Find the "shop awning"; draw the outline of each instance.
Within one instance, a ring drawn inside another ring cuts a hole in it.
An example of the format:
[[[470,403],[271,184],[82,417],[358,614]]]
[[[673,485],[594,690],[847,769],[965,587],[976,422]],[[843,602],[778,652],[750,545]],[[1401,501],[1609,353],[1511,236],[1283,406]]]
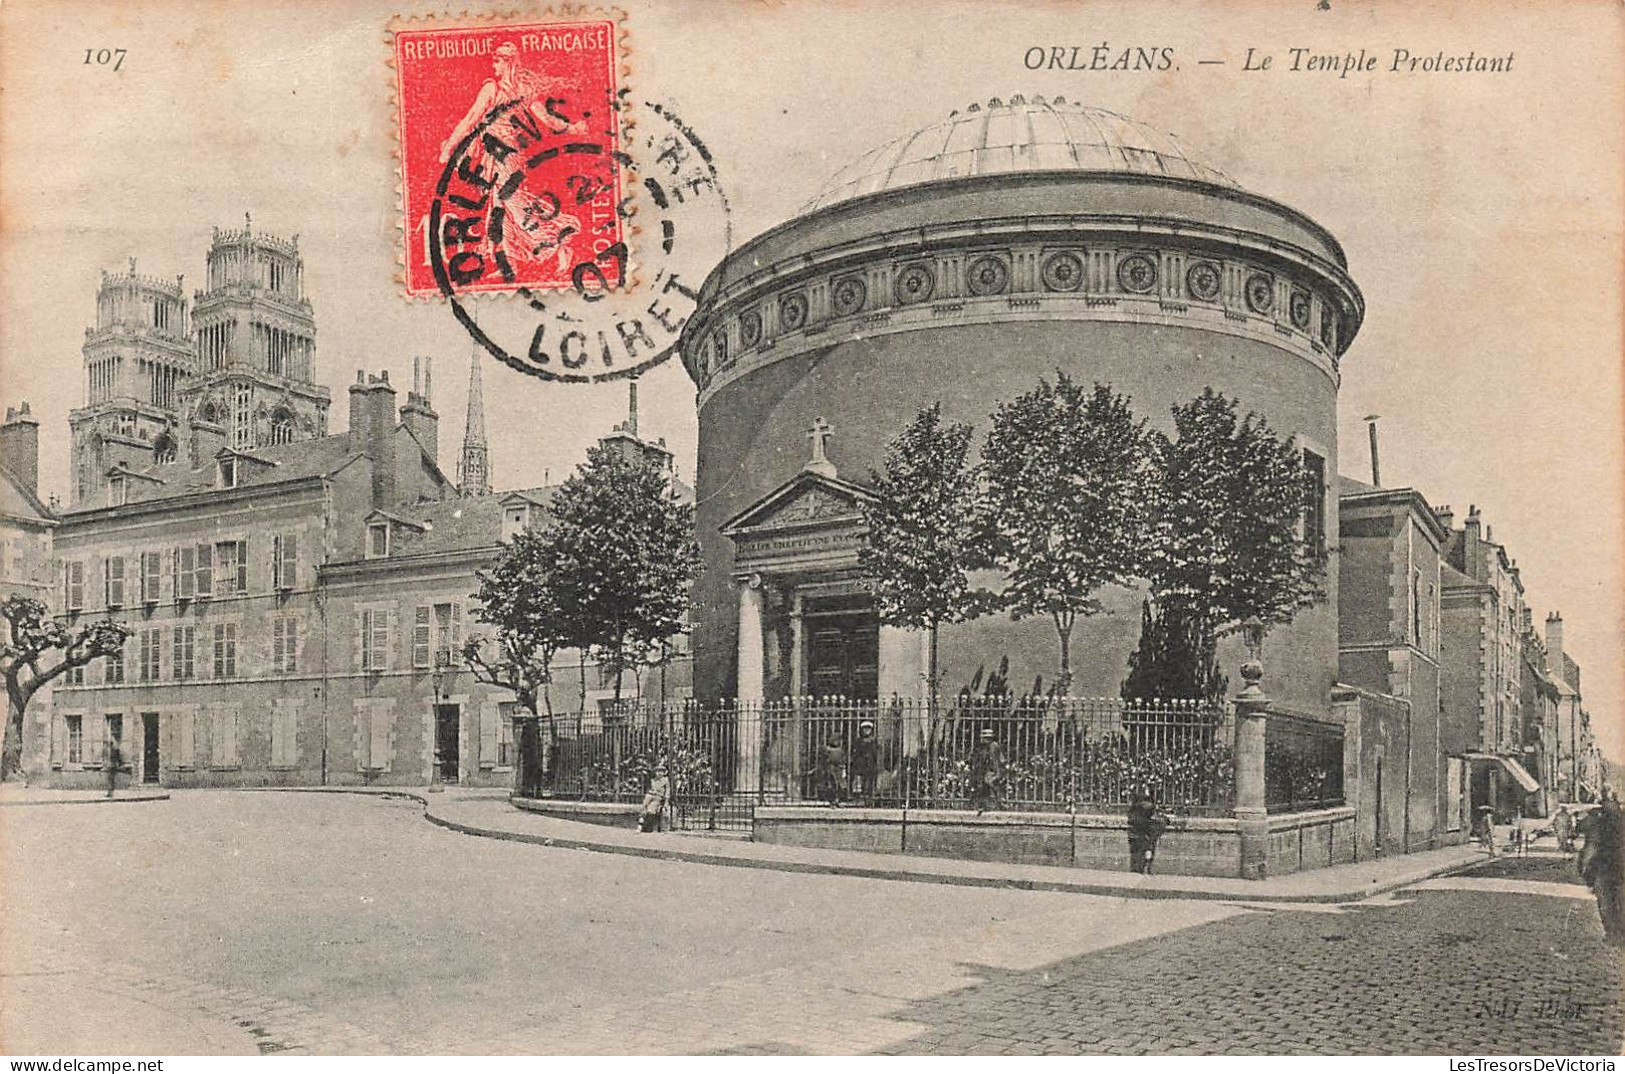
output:
[[[1515,759],[1500,755],[1484,753],[1468,753],[1467,759],[1474,762],[1493,763],[1500,765],[1525,793],[1534,793],[1540,789],[1540,783]]]

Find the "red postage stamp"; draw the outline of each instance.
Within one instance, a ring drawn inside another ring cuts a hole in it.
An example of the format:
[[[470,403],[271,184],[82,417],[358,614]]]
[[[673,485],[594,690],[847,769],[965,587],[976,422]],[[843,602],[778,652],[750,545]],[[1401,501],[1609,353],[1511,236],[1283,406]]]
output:
[[[393,46],[399,126],[405,289],[411,295],[560,289],[572,285],[573,275],[609,250],[624,251],[620,152],[618,24],[614,18],[584,15],[556,20],[488,22],[451,26],[404,24],[394,27]]]

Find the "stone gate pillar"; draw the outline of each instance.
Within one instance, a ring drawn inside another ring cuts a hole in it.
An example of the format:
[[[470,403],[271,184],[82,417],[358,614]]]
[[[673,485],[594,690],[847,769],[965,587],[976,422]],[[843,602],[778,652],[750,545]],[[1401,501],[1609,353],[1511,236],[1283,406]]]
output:
[[[1239,875],[1245,879],[1264,879],[1268,873],[1267,860],[1268,827],[1264,762],[1267,713],[1269,702],[1260,685],[1263,669],[1258,659],[1249,659],[1240,670],[1246,685],[1236,698],[1235,793],[1233,811],[1239,839]]]

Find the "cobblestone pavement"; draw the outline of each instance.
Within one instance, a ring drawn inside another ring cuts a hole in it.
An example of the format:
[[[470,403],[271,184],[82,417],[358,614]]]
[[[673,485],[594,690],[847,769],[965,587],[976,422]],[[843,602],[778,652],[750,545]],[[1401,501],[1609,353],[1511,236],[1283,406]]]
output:
[[[1014,973],[989,970],[981,983],[898,1011],[898,1016],[933,1027],[905,1042],[880,1049],[888,1053],[1005,1054],[1620,1054],[1625,1024],[1621,953],[1605,945],[1591,898],[1534,895],[1499,888],[1493,892],[1413,889],[1324,916],[1287,909],[1235,918]],[[1501,884],[1527,877],[1545,890],[1573,881],[1572,867],[1559,859],[1500,859],[1484,867],[1484,882]]]
[[[130,810],[5,810],[0,840],[8,864],[0,990],[34,998],[0,1019],[0,1039],[40,1053],[113,995],[123,1002],[119,1040],[169,1052],[569,1054],[573,1053],[1138,1052],[1618,1052],[1620,1007],[1591,1004],[1610,983],[1617,998],[1621,962],[1602,942],[1593,904],[1556,859],[1499,860],[1466,888],[1419,889],[1352,908],[1119,899],[717,868],[586,853],[460,836],[425,824],[416,803],[341,796],[177,792],[173,800]]]

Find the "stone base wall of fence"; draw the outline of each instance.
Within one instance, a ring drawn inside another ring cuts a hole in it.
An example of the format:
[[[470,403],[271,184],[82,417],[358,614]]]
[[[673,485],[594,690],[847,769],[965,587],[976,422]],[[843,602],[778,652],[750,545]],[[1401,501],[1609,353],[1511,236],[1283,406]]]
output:
[[[1078,815],[1020,812],[982,813],[954,810],[910,811],[895,809],[831,809],[814,806],[763,806],[755,810],[753,841],[780,845],[893,853],[983,861],[1125,871],[1129,868],[1126,817],[1100,814]],[[1340,807],[1271,817],[1268,847],[1269,875],[1275,876],[1354,861],[1353,810]],[[1224,877],[1238,876],[1241,840],[1233,817],[1188,817],[1176,818],[1157,846],[1154,870],[1164,874]]]

